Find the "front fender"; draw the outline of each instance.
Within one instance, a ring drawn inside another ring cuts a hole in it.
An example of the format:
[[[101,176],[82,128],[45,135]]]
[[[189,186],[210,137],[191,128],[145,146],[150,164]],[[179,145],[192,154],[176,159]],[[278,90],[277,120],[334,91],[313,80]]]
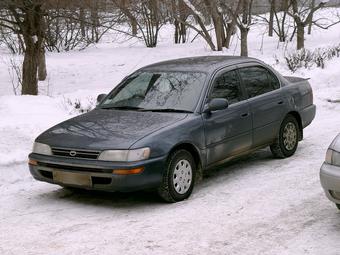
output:
[[[168,155],[171,150],[177,146],[184,143],[191,144],[196,148],[200,155],[203,164],[205,160],[202,155],[205,149],[205,141],[203,125],[203,121],[200,114],[193,114],[192,115],[188,115],[188,117],[178,122],[152,133],[141,139],[132,145],[131,149],[146,147],[151,147],[151,153],[150,158],[157,157]]]

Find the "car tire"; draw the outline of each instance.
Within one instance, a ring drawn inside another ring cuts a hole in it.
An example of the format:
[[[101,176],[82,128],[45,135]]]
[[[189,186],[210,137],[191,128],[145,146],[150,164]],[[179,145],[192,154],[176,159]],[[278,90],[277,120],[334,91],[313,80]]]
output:
[[[167,163],[166,170],[164,173],[161,185],[158,189],[158,193],[161,198],[167,202],[172,203],[181,201],[188,198],[191,194],[194,186],[197,166],[192,155],[187,151],[182,149],[174,152],[169,156]]]
[[[300,135],[299,126],[297,121],[295,117],[291,115],[287,115],[285,119],[283,121],[280,127],[279,133],[275,141],[270,147],[272,154],[277,158],[286,158],[292,156],[295,152],[297,148],[299,140]]]
[[[335,204],[338,209],[340,210],[340,204]]]

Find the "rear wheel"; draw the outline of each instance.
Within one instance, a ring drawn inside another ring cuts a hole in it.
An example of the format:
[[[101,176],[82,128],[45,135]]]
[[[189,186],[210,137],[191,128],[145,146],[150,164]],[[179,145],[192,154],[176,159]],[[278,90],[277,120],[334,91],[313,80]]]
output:
[[[292,156],[295,152],[297,148],[299,139],[299,126],[297,121],[296,118],[291,115],[288,115],[284,120],[281,125],[280,130],[275,142],[270,147],[271,150],[274,156],[278,158],[284,158]]]
[[[164,174],[162,182],[158,189],[158,193],[162,199],[168,202],[176,202],[181,201],[189,197],[193,190],[196,172],[196,165],[194,160],[192,156],[188,151],[184,150],[178,150],[171,154],[168,160],[166,172]]]

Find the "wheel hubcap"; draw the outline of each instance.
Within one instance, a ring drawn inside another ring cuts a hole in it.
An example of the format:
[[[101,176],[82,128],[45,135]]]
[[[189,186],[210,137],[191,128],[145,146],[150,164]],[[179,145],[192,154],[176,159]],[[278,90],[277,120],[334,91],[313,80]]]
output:
[[[294,149],[297,143],[297,130],[295,124],[291,122],[290,122],[286,124],[286,125],[283,132],[283,139],[284,147],[289,151]]]
[[[175,169],[173,175],[173,184],[175,189],[177,193],[182,194],[186,193],[189,189],[191,185],[192,179],[192,169],[190,164],[189,161],[185,160],[181,160],[176,164]]]

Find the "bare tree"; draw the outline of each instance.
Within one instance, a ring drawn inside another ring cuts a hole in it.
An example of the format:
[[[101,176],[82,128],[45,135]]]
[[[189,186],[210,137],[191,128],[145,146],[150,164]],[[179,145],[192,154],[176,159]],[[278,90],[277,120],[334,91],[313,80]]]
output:
[[[20,34],[22,36],[24,45],[24,55],[22,81],[22,94],[37,95],[38,93],[38,68],[42,69],[39,75],[41,79],[46,78],[46,65],[44,62],[45,58],[43,56],[44,53],[43,46],[45,34],[44,9],[44,1],[40,0],[33,0],[29,1],[21,0],[4,0],[1,4],[0,9],[8,15],[1,18],[0,26],[4,27],[11,30],[16,34]]]
[[[219,51],[221,51],[224,43],[225,41],[225,37],[224,24],[223,15],[220,11],[217,0],[204,0],[204,3],[206,7],[207,8],[213,22],[215,35],[216,39],[217,49]]]
[[[305,27],[310,24],[313,23],[313,16],[316,11],[325,6],[326,2],[321,2],[317,5],[315,6],[311,6],[311,5],[307,6],[301,5],[298,0],[291,0],[291,4],[292,8],[290,9],[292,10],[287,13],[294,19],[296,25],[297,41],[297,48],[298,50],[304,48],[305,34]]]
[[[80,41],[85,41],[85,45],[99,41],[102,35],[112,27],[112,23],[104,23],[99,16],[100,7],[105,1],[86,0],[82,1],[50,0],[2,0],[0,3],[0,28],[1,36],[12,52],[24,53],[24,58],[22,70],[22,94],[38,95],[38,80],[45,80],[47,76],[45,54],[45,48],[52,50],[59,50],[59,46],[65,49],[71,49],[78,45]],[[89,35],[87,31],[92,31]]]
[[[240,30],[241,36],[241,56],[248,56],[248,35],[250,28],[252,16],[252,0],[243,0],[242,3],[243,3],[242,12],[242,19],[238,21],[242,21],[241,22],[237,22],[237,24]]]
[[[240,55],[243,56],[248,56],[248,35],[252,21],[252,6],[253,0],[238,0],[237,6],[236,9],[233,9],[229,8],[229,12],[238,28],[240,30],[241,38],[241,51]]]
[[[208,44],[212,50],[216,50],[220,51],[224,47],[229,48],[230,43],[232,35],[235,34],[235,29],[236,23],[228,11],[234,9],[234,1],[224,0],[225,1],[217,0],[183,0],[183,1],[190,11],[190,15],[194,18],[196,25],[189,21],[184,22],[187,26],[195,30]],[[215,35],[214,40],[208,31],[213,31],[214,35]],[[199,27],[195,26],[198,25]]]
[[[158,34],[160,29],[162,25],[161,20],[160,3],[156,0],[143,0],[140,5],[139,7],[139,11],[141,14],[141,18],[142,24],[139,24],[145,43],[147,47],[156,47],[158,40]]]
[[[276,1],[278,0],[269,0],[270,6],[270,14],[269,19],[268,19],[266,14],[262,15],[257,15],[257,18],[263,21],[268,24],[268,35],[272,37],[274,33],[278,36],[279,40],[279,42],[285,42],[286,40],[289,28],[291,27],[287,21],[288,13],[288,11],[290,7],[290,0],[285,0],[278,2]]]
[[[179,43],[185,43],[187,38],[187,28],[186,23],[188,18],[190,14],[190,10],[188,8],[184,3],[182,0],[171,0],[171,10],[170,10],[172,15],[173,21],[175,28],[174,40],[176,44]]]
[[[198,25],[198,27],[194,24],[185,20],[183,20],[179,17],[176,17],[177,21],[192,29],[196,31],[198,35],[199,35],[204,39],[211,49],[211,50],[215,51],[216,47],[213,41],[208,29],[205,24],[205,18],[203,14],[201,12],[198,7],[200,3],[200,1],[191,2],[190,0],[180,0],[178,1],[183,1],[183,3],[188,9],[190,16],[192,16],[195,21]]]
[[[270,8],[270,14],[269,21],[268,36],[271,37],[273,36],[274,28],[274,17],[276,10],[276,0],[269,0]]]
[[[47,26],[46,27],[45,47],[50,51],[66,51],[76,49],[82,49],[94,43],[98,43],[102,37],[118,23],[120,16],[117,12],[114,7],[108,5],[103,1],[87,0],[83,1],[79,1],[63,2],[57,1],[49,5],[49,8],[46,10],[47,14],[45,18]]]
[[[308,34],[311,34],[313,22],[313,13],[312,16],[309,22],[308,27]],[[315,6],[315,0],[311,0],[310,7],[312,10]]]
[[[147,47],[156,47],[158,41],[158,37],[159,31],[162,26],[165,22],[163,7],[163,1],[153,0],[140,0],[142,1],[134,0],[111,0],[114,4],[129,21],[131,26],[132,30],[131,36],[137,36],[138,31],[140,31],[142,39],[143,39]]]
[[[132,9],[131,2],[130,0],[112,0],[112,3],[126,16],[129,21],[131,28],[132,31],[131,32],[133,36],[136,36],[138,32],[138,24],[137,19],[133,14],[131,10]]]

